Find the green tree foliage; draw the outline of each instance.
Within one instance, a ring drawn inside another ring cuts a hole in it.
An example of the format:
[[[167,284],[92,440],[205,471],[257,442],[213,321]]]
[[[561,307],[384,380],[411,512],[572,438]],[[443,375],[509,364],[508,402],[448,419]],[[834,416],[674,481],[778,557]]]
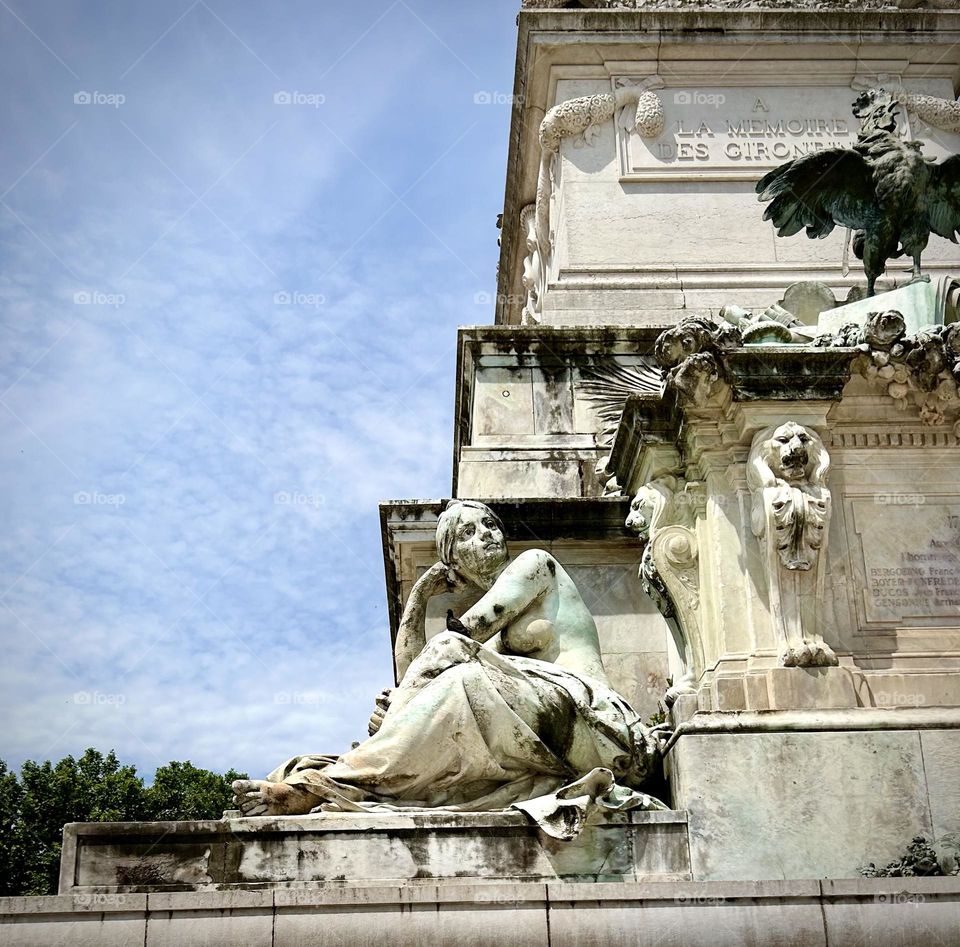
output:
[[[149,820],[172,820],[219,819],[225,809],[232,808],[231,782],[247,776],[231,769],[222,776],[194,766],[189,762],[172,762],[157,769],[152,785],[143,792]]]
[[[63,825],[69,822],[104,821],[139,821],[219,818],[223,810],[231,806],[230,782],[245,775],[231,771],[222,776],[193,766],[190,762],[172,762],[157,769],[152,786],[146,786],[133,765],[122,765],[112,750],[106,756],[91,747],[78,760],[68,756],[56,763],[26,761],[18,776],[0,759],[0,895],[39,895],[56,893]]]

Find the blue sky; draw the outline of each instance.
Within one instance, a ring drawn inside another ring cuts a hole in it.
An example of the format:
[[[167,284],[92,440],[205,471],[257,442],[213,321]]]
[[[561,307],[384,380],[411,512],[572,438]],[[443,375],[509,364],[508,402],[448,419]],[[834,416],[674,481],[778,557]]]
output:
[[[0,397],[3,531],[0,537],[0,756],[10,764],[111,747],[146,774],[171,758],[262,774],[296,752],[337,752],[362,736],[375,693],[392,680],[377,502],[384,499],[449,495],[456,326],[492,322],[497,254],[495,218],[502,206],[518,1],[354,0],[350,3],[232,0],[0,1],[0,73],[4,87],[0,163]]]

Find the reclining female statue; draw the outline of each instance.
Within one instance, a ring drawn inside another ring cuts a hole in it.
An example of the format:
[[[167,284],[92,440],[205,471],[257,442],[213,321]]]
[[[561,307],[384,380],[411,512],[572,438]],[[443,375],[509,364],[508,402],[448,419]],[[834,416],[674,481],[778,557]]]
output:
[[[613,808],[663,805],[633,792],[652,771],[658,754],[658,734],[643,727],[635,711],[610,687],[603,669],[596,626],[573,581],[549,552],[531,548],[510,561],[500,519],[481,502],[453,500],[439,518],[436,536],[441,560],[423,574],[412,589],[401,620],[395,650],[399,686],[381,696],[370,726],[372,736],[341,756],[296,756],[262,780],[239,780],[233,784],[236,803],[245,815],[301,814],[311,811],[422,807],[475,811],[499,809],[518,804],[543,825],[565,800],[585,798]],[[428,598],[470,581],[486,592],[449,630],[426,640],[424,619]]]

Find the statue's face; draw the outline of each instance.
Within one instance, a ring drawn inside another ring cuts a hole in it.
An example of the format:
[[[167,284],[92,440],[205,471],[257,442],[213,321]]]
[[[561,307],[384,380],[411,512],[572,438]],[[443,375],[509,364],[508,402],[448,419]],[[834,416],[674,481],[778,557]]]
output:
[[[648,490],[642,488],[633,499],[630,506],[630,512],[625,522],[625,526],[642,538],[648,538],[653,511],[653,500]]]
[[[453,550],[454,567],[470,576],[486,577],[496,574],[506,561],[508,556],[505,537],[488,511],[468,507],[463,510],[458,523]]]
[[[796,482],[806,479],[810,462],[811,436],[804,428],[792,421],[778,427],[774,432],[770,442],[771,452],[771,467],[776,475],[787,482]]]

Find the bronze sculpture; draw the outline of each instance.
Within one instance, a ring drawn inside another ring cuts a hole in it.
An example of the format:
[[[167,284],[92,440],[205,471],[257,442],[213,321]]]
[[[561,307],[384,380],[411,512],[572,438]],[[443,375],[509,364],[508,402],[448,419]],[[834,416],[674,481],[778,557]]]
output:
[[[882,88],[863,92],[854,103],[853,112],[861,121],[861,128],[853,148],[831,148],[784,163],[766,174],[755,187],[761,201],[771,201],[762,216],[776,225],[778,236],[792,236],[805,227],[808,238],[825,238],[837,224],[854,229],[853,252],[863,260],[869,295],[873,295],[876,280],[885,270],[887,260],[907,253],[913,260],[913,280],[921,279],[920,260],[932,232],[956,242],[960,224],[960,155],[953,155],[938,164],[923,155],[921,142],[902,139],[897,133],[897,102]]]

